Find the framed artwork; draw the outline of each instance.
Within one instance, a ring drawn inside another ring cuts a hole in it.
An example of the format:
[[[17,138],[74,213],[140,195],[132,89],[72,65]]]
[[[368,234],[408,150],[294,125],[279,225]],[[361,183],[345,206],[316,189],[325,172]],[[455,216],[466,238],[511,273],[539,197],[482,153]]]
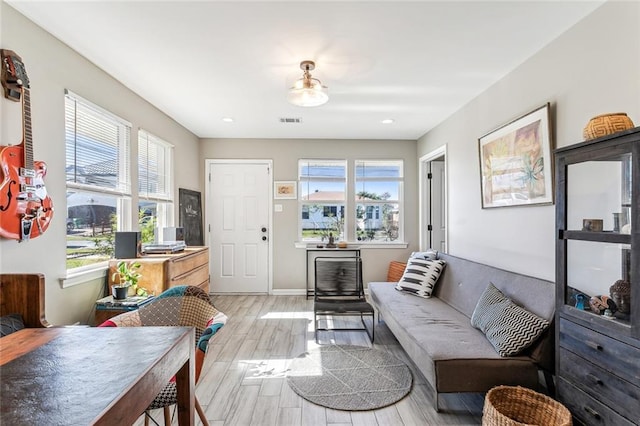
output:
[[[202,213],[201,200],[201,196],[200,192],[179,188],[179,226],[184,228],[184,241],[187,246],[204,246]]]
[[[297,199],[297,181],[275,181],[274,184],[274,199]]]
[[[479,151],[481,182],[481,199],[483,208],[553,204],[553,164],[551,156],[553,145],[551,138],[549,103],[479,138]]]

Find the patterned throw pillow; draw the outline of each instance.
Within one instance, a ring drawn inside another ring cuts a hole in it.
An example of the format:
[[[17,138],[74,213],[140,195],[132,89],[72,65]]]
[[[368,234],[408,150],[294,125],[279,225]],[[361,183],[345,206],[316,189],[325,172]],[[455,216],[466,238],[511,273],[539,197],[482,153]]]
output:
[[[503,357],[515,355],[531,345],[549,326],[548,321],[515,304],[490,282],[478,301],[471,318],[471,324],[482,331],[498,353]]]
[[[397,290],[405,291],[424,298],[430,298],[437,282],[446,264],[444,260],[429,260],[417,258],[409,258],[407,265],[402,277],[396,286]]]

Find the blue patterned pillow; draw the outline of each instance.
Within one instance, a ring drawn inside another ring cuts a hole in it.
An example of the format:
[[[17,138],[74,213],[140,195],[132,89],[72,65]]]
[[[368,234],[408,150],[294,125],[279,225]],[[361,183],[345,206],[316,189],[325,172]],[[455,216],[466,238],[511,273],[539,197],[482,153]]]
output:
[[[0,337],[3,337],[17,331],[21,330],[25,327],[22,316],[19,314],[15,313],[0,317]]]
[[[446,264],[444,260],[430,260],[418,258],[410,258],[408,262],[402,277],[396,286],[397,290],[405,291],[417,296],[425,298],[430,298],[437,282]]]
[[[471,324],[482,331],[498,353],[503,357],[516,355],[536,341],[549,326],[548,321],[515,304],[490,282],[478,301],[471,318]]]

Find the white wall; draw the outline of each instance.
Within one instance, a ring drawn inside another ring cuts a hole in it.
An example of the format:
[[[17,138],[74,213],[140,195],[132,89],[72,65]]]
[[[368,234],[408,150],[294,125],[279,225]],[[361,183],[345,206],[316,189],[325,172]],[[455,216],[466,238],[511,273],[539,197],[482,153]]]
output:
[[[27,19],[2,1],[0,5],[1,22],[0,47],[12,50],[22,57],[31,83],[31,100],[34,159],[45,161],[49,167],[45,181],[46,187],[54,202],[55,213],[50,227],[42,236],[24,243],[4,239],[0,240],[0,273],[23,273],[38,272],[46,275],[46,316],[52,324],[89,323],[93,303],[101,292],[103,282],[98,280],[65,289],[60,288],[59,278],[65,276],[66,207],[65,184],[64,90],[68,89],[123,118],[132,123],[132,159],[137,156],[137,129],[142,128],[174,144],[176,173],[174,199],[177,199],[178,187],[200,190],[201,174],[198,158],[198,138],[114,79]],[[22,120],[20,104],[8,101],[2,96],[1,145],[21,143]],[[137,189],[137,171],[133,169],[133,187]],[[176,221],[178,216],[176,206],[175,213]]]
[[[206,159],[273,159],[273,180],[297,180],[298,172],[298,158],[359,159],[404,159],[405,186],[404,190],[405,206],[404,222],[405,226],[405,239],[409,244],[408,248],[380,249],[374,248],[362,250],[364,282],[385,280],[389,261],[394,260],[405,261],[411,251],[417,250],[419,242],[418,223],[416,142],[409,140],[392,141],[388,140],[305,140],[287,139],[283,140],[267,139],[203,139],[201,143],[201,163]],[[297,239],[298,201],[278,199],[273,202],[283,206],[283,212],[273,212],[273,290],[303,290],[306,282],[305,273],[305,250],[294,248]],[[204,206],[216,202],[216,200],[207,200],[205,195]]]
[[[447,143],[449,187],[449,253],[545,279],[555,280],[555,206],[515,207],[481,210],[478,150],[478,138],[490,131],[548,102],[552,105],[552,125],[557,148],[582,141],[582,130],[590,118],[601,113],[624,111],[640,126],[640,8],[639,2],[608,2],[491,87],[441,124],[418,140],[418,156],[428,153]]]

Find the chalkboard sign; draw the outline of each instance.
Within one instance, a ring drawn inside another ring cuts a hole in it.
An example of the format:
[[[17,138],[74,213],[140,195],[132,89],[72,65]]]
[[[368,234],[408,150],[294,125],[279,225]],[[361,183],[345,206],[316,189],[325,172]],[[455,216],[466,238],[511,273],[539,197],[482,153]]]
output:
[[[200,192],[179,188],[179,226],[184,227],[184,241],[187,246],[204,246],[203,231],[203,227],[201,201],[201,196]]]

